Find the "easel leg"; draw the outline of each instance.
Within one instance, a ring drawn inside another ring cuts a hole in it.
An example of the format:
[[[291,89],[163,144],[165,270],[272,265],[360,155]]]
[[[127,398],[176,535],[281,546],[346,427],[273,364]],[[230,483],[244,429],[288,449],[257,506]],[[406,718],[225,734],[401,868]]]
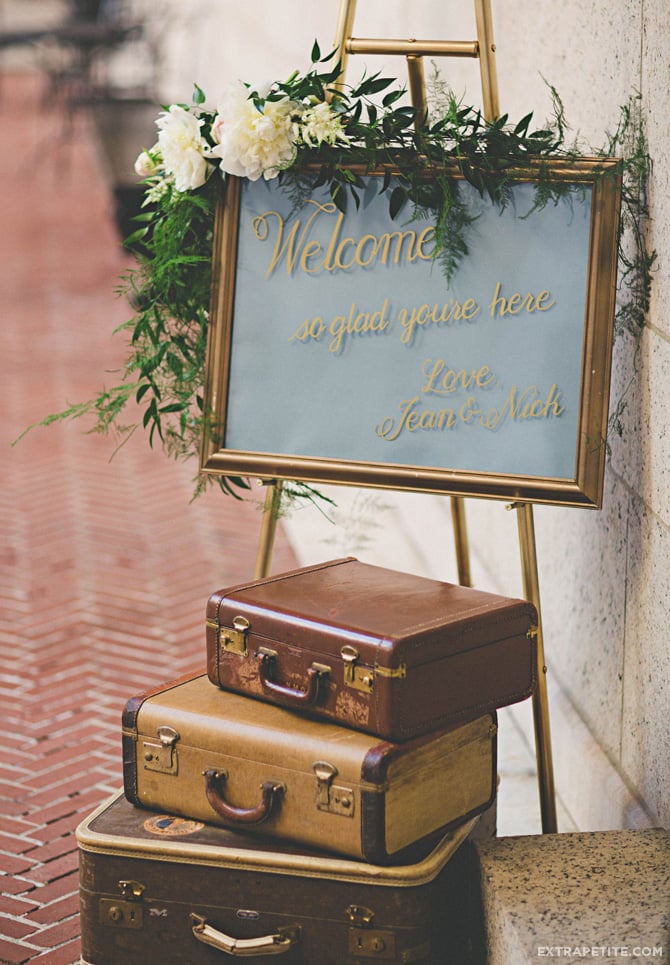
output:
[[[269,575],[277,526],[281,495],[282,484],[281,480],[272,480],[266,484],[266,494],[254,577],[256,579],[261,579]]]
[[[471,587],[472,583],[470,564],[469,544],[467,534],[464,499],[455,495],[451,500],[451,508],[458,576],[459,585]]]
[[[475,11],[477,27],[477,33],[480,50],[479,57],[482,92],[483,96],[484,115],[489,121],[499,116],[499,105],[497,75],[495,61],[495,44],[493,38],[493,29],[491,11],[491,5],[489,0],[475,0]]]
[[[524,503],[516,505],[525,598],[535,605],[538,613],[538,683],[533,698],[533,709],[541,816],[543,833],[557,833],[557,820],[549,716],[546,673],[539,594],[539,586],[533,513],[533,508],[531,504]]]

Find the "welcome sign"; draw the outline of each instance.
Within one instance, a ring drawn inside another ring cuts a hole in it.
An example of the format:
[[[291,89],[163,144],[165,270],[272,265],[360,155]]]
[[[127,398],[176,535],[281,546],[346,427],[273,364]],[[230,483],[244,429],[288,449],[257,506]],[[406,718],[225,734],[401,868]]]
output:
[[[561,196],[535,211],[535,178],[521,171],[513,183],[510,203],[501,211],[463,180],[457,184],[471,222],[466,235],[468,250],[448,282],[436,246],[434,221],[405,214],[390,218],[387,195],[379,192],[381,173],[366,177],[360,205],[341,213],[322,189],[299,201],[279,182],[229,180],[218,215],[214,251],[214,280],[206,381],[206,405],[211,417],[203,443],[202,470],[227,475],[237,474],[597,506],[601,499],[615,292],[619,186],[613,162],[551,162],[551,176],[563,182]]]

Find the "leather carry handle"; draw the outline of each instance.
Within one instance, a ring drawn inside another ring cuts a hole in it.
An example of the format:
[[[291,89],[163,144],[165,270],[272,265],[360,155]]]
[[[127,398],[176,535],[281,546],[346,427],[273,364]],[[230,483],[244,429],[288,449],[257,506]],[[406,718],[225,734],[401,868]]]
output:
[[[267,820],[278,807],[282,792],[286,789],[283,784],[276,782],[265,782],[261,784],[261,801],[253,808],[243,808],[232,805],[223,798],[220,787],[225,781],[227,777],[226,772],[209,769],[204,771],[206,796],[211,807],[223,818],[232,823],[247,825],[257,825]]]
[[[267,956],[283,954],[291,949],[300,939],[300,926],[281,928],[274,934],[248,939],[236,939],[212,927],[205,918],[195,913],[190,913],[193,934],[197,940],[203,943],[232,956],[243,957],[255,957],[259,955]]]
[[[323,685],[330,673],[330,667],[323,664],[313,663],[307,671],[307,684],[304,689],[292,688],[277,682],[275,678],[276,674],[277,653],[267,648],[259,648],[256,654],[259,660],[259,677],[263,688],[273,694],[280,702],[294,706],[314,706],[321,700],[324,689]]]

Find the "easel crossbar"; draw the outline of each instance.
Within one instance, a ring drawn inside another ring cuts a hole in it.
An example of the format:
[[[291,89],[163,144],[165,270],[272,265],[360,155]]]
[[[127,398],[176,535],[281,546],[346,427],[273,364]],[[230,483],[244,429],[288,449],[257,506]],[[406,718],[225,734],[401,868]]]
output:
[[[401,40],[386,40],[369,38],[365,39],[351,37],[345,43],[346,52],[352,54],[369,54],[376,55],[380,54],[410,56],[443,56],[476,58],[480,56],[480,49],[478,41],[455,41]]]

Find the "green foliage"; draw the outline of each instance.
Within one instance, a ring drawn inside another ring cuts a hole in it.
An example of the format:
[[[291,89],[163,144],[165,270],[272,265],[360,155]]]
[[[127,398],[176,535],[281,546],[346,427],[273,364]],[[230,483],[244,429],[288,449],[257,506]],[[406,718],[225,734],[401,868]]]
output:
[[[342,116],[347,144],[321,144],[317,149],[302,145],[292,166],[280,174],[282,181],[291,181],[297,203],[312,189],[327,184],[332,202],[343,212],[351,200],[358,208],[364,183],[361,174],[385,167],[390,174],[382,181],[380,191],[389,195],[389,212],[393,219],[410,204],[414,214],[424,218],[428,213],[436,219],[438,249],[451,249],[440,254],[448,280],[467,251],[466,230],[469,221],[462,206],[455,175],[461,176],[495,204],[504,207],[508,201],[512,172],[542,159],[572,156],[563,143],[564,125],[562,115],[557,112],[554,124],[533,130],[531,113],[512,126],[507,114],[487,121],[480,110],[461,104],[444,86],[440,90],[441,102],[438,116],[422,116],[414,106],[400,103],[406,93],[403,87],[394,86],[394,80],[375,74],[365,77],[354,87],[335,86],[339,75],[339,64],[321,74],[315,66],[303,77],[293,75],[286,83],[277,85],[277,93],[266,98],[287,96],[299,102],[311,96],[319,100],[330,97],[331,106]],[[299,170],[305,163],[317,168],[307,179]],[[444,176],[444,165],[451,165],[451,177]],[[561,189],[554,184],[553,197]]]
[[[622,210],[618,243],[619,266],[619,298],[615,321],[617,334],[628,332],[637,338],[649,312],[652,276],[657,256],[656,250],[649,251],[646,245],[645,231],[649,216],[647,200],[647,185],[651,172],[651,160],[648,154],[641,110],[641,96],[636,94],[621,108],[618,126],[609,136],[602,152],[602,156],[619,156],[624,159],[622,167]]]
[[[617,156],[622,158],[622,200],[618,242],[618,293],[615,317],[615,336],[627,335],[633,339],[632,360],[633,375],[619,397],[611,403],[608,424],[608,436],[615,432],[620,438],[623,434],[623,416],[627,407],[627,395],[633,383],[640,356],[640,339],[650,308],[651,288],[657,253],[647,247],[646,232],[649,216],[647,197],[647,184],[653,167],[647,149],[640,94],[635,94],[621,107],[617,128],[607,135],[606,143],[600,153],[602,157]],[[610,452],[609,441],[605,440],[606,450]]]

